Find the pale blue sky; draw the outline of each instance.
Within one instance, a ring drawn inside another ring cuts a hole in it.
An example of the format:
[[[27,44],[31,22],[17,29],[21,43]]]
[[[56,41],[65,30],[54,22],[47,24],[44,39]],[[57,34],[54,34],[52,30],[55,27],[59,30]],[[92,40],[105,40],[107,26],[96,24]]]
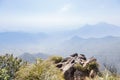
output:
[[[14,31],[18,30],[25,31],[32,31],[32,30],[36,31],[50,29],[56,29],[73,28],[69,26],[77,26],[85,24],[95,24],[101,22],[106,22],[112,24],[114,24],[120,26],[120,0],[0,0],[0,30],[3,31]]]

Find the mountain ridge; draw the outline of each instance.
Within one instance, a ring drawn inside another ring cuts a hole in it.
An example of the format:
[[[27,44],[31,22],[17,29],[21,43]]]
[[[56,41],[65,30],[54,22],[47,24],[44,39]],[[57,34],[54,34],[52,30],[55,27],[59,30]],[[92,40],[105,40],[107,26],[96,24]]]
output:
[[[106,23],[103,24],[102,22],[102,24],[98,23],[99,24],[91,25],[87,25],[83,26],[80,28],[76,30],[76,34],[82,37],[102,37],[111,35],[112,36],[120,36],[120,27],[118,26]]]
[[[36,62],[36,59],[41,58],[42,59],[46,59],[51,55],[41,53],[37,53],[33,54],[29,53],[24,53],[19,56],[18,57],[25,61],[32,63]]]

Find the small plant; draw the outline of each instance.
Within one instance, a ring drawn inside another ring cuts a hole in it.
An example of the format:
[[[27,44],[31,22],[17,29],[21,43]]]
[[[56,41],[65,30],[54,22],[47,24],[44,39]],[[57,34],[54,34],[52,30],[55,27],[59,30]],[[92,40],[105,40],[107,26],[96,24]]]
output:
[[[58,56],[52,56],[54,57],[50,57],[50,60],[54,62],[54,63],[58,63],[62,61],[63,58]]]
[[[111,74],[116,75],[117,73],[117,69],[114,64],[108,64],[104,63],[104,66]]]
[[[99,66],[100,65],[96,62],[93,62],[89,63],[86,67],[87,70],[89,71],[93,69],[97,69]]]
[[[79,65],[78,63],[74,65],[74,68],[81,71],[85,71],[87,69],[85,68],[80,64]]]
[[[93,69],[97,69],[99,66],[99,64],[95,62],[92,62],[90,63],[86,66],[84,67],[80,64],[76,64],[75,63],[74,68],[79,70],[82,71],[91,71]]]

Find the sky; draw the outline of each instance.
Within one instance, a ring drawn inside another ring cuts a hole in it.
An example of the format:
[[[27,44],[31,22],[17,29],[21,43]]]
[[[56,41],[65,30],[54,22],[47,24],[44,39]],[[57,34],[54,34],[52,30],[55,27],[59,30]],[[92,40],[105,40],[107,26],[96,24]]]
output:
[[[120,26],[120,0],[0,0],[0,31],[23,31],[32,32],[47,31],[52,30],[71,29],[76,27],[80,27],[80,25],[89,24],[96,24],[100,22],[104,22]]]

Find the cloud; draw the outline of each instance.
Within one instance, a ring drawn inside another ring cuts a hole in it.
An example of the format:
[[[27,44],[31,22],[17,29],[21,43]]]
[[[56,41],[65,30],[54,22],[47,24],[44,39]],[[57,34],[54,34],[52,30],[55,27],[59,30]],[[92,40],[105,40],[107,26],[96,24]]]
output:
[[[85,24],[93,24],[103,21],[101,22],[106,22],[110,23],[115,24],[119,23],[119,19],[120,19],[117,15],[115,18],[115,16],[113,17],[106,16],[106,18],[102,18],[102,16],[98,16],[100,17],[96,16],[96,17],[91,16],[87,17],[89,16],[84,17],[86,16],[82,16],[75,14],[77,15],[73,15],[67,14],[68,15],[52,14],[46,14],[42,15],[24,15],[26,16],[22,15],[23,16],[18,15],[14,15],[0,16],[1,17],[0,22],[0,32],[1,30],[14,31],[18,30],[25,31],[31,31],[35,30],[33,31],[39,30],[37,31],[41,30],[52,29],[50,30],[55,29],[57,29],[58,30],[62,28],[62,29],[64,28],[68,29],[66,28],[70,28],[70,26],[72,26],[77,27],[78,25]],[[109,17],[109,19],[107,18]]]
[[[38,30],[55,29],[68,28],[73,25],[78,25],[82,23],[81,20],[82,22],[82,18],[77,16],[70,15],[66,15],[52,14],[45,14],[43,15],[33,15],[23,16],[17,15],[5,16],[1,16],[0,22],[0,26],[2,26],[2,28],[0,30],[3,29],[9,31],[9,30],[13,31],[17,30],[26,31],[30,31],[35,30],[33,31],[37,30],[40,31]]]
[[[30,25],[39,25],[46,26],[50,25],[48,26],[59,25],[71,25],[70,21],[71,22],[74,24],[74,22],[75,22],[80,18],[75,17],[77,16],[71,16],[73,15],[69,16],[70,15],[66,16],[62,15],[50,14],[52,15],[48,14],[50,15],[47,14],[45,15],[38,15],[24,16],[13,16],[15,15],[11,16],[4,17],[3,15],[1,20],[0,18],[0,23],[4,25],[27,25],[25,26]]]
[[[68,5],[68,3],[64,5],[60,8],[59,12],[65,12],[69,11],[72,7],[73,6],[69,3]]]

